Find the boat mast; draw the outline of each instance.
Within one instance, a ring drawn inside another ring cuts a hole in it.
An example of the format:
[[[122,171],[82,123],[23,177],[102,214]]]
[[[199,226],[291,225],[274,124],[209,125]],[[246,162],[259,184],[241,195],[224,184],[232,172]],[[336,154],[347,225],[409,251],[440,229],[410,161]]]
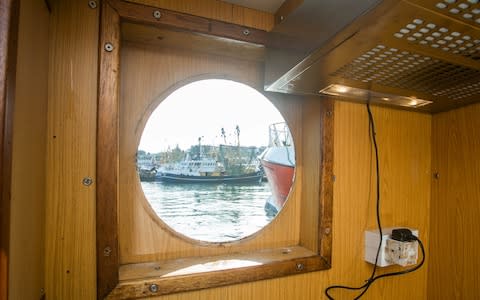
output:
[[[198,159],[202,159],[203,155],[203,149],[202,151],[201,141],[202,137],[198,137],[198,149],[199,147],[198,154]]]
[[[239,139],[240,135],[240,130],[239,125],[236,125],[235,132],[236,132],[237,140],[237,147],[240,147],[240,137]]]

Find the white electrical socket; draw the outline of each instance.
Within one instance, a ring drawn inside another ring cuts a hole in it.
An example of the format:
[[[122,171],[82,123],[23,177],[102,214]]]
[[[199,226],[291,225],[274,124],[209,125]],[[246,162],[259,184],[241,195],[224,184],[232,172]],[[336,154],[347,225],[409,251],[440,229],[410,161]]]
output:
[[[415,242],[415,245],[398,245],[394,243],[391,243],[391,248],[389,248],[389,252],[387,255],[387,242],[392,239],[389,239],[393,229],[402,228],[406,227],[390,227],[388,228],[382,228],[382,244],[377,262],[377,266],[383,267],[396,264],[403,265],[408,265],[413,261],[413,257],[415,257],[414,265],[418,257],[418,243]],[[378,228],[374,230],[369,230],[365,231],[365,260],[371,264],[375,264],[375,260],[380,239],[379,238],[379,233]],[[418,229],[407,228],[411,230],[413,235],[418,237]],[[411,251],[415,248],[415,256]],[[392,255],[399,258],[393,260]]]
[[[386,255],[385,260],[392,264],[396,264],[402,266],[406,266],[413,265],[417,263],[418,255],[418,242],[416,241],[405,242],[394,240],[389,238],[386,242],[386,248],[385,246]]]

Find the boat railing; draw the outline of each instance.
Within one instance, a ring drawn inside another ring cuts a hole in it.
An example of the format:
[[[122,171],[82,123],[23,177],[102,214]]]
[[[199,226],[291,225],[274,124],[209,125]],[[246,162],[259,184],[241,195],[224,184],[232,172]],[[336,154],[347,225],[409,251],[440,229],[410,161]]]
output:
[[[284,122],[278,122],[280,123],[275,123],[270,125],[269,128],[269,145],[270,147],[274,146],[278,147],[287,146],[291,146],[293,145],[293,141],[288,127],[286,123]]]

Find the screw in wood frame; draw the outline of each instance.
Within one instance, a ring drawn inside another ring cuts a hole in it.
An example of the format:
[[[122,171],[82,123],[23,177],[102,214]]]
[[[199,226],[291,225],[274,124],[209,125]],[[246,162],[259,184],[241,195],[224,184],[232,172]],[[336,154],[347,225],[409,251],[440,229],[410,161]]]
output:
[[[105,43],[104,49],[108,52],[112,52],[114,48],[114,46],[110,43]]]
[[[297,271],[301,271],[304,270],[305,267],[303,263],[297,263],[296,266]]]
[[[161,12],[159,10],[155,10],[153,13],[153,17],[158,20],[159,19],[161,18]]]
[[[108,257],[109,256],[111,255],[112,251],[111,247],[107,247],[109,246],[105,247],[103,252],[104,256]]]
[[[88,2],[89,7],[93,9],[97,8],[97,2],[92,0]]]
[[[85,177],[84,179],[83,177],[82,184],[85,186],[89,186],[93,183],[93,179],[90,177]]]
[[[150,292],[155,293],[156,293],[160,290],[159,289],[157,284],[151,284],[149,287]]]

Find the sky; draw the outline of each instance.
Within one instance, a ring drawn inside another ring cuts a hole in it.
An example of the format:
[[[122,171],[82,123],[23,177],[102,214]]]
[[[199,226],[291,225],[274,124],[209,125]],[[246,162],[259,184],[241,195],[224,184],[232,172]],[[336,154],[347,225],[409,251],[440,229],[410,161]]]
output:
[[[227,144],[236,145],[237,141],[235,128],[238,124],[240,131],[240,146],[268,146],[268,125],[284,121],[283,117],[271,102],[256,90],[246,85],[229,80],[209,79],[194,82],[179,88],[162,101],[150,117],[144,129],[138,149],[153,153],[172,149],[177,146],[186,151],[190,146],[198,144],[198,138],[202,136],[202,145],[214,145],[225,144],[224,139],[221,134],[221,128],[225,130]]]

